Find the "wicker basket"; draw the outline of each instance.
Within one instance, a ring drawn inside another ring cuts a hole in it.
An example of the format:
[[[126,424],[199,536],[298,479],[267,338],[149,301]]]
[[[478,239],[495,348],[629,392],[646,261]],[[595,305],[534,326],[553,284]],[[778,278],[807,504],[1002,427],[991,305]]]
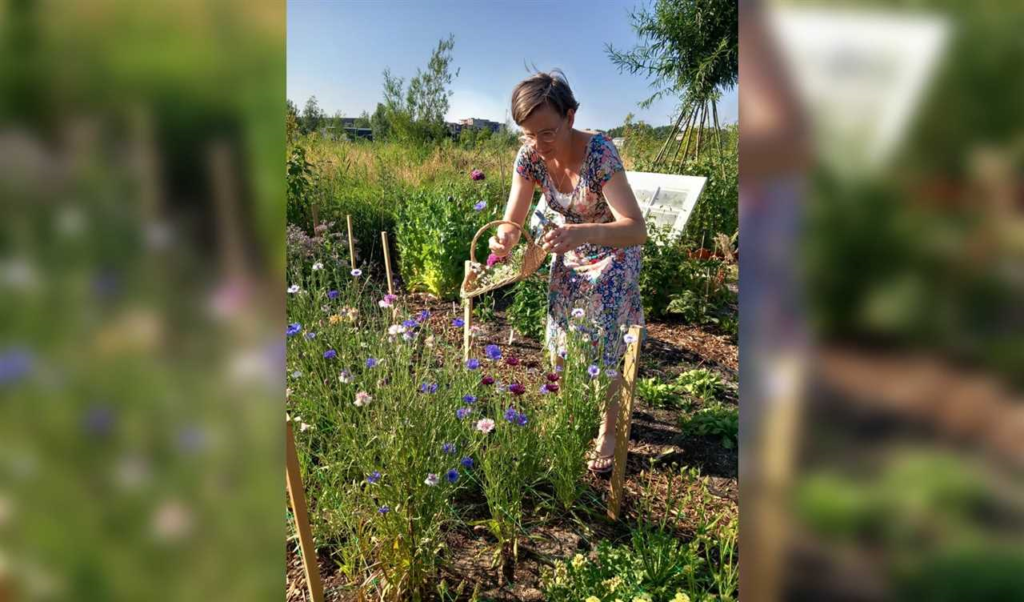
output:
[[[525,279],[537,271],[544,262],[547,256],[547,252],[535,242],[529,231],[515,222],[502,220],[495,220],[481,227],[474,237],[470,247],[470,260],[467,264],[467,269],[461,289],[461,298],[472,298]],[[480,236],[494,226],[504,224],[515,226],[519,229],[526,242],[527,247],[518,273],[512,273],[508,277],[481,287],[476,286],[478,274],[469,267],[477,264],[475,254],[476,247]]]

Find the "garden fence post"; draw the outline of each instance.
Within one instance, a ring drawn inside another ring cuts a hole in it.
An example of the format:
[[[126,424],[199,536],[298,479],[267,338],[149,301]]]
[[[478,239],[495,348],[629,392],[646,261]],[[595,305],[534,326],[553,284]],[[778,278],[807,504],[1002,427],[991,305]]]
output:
[[[634,325],[629,328],[629,334],[634,338],[627,348],[622,375],[623,380],[619,408],[619,413],[616,423],[616,444],[613,473],[611,479],[611,497],[608,512],[608,516],[613,520],[618,520],[624,496],[624,485],[630,433],[636,378],[638,370],[641,333],[641,326]]]
[[[464,307],[464,361],[468,361],[470,353],[471,324],[472,302],[472,298],[466,296],[463,301]],[[465,263],[465,270],[467,276],[470,272],[471,268],[471,263],[468,259]]]
[[[352,223],[351,215],[346,215],[347,222],[348,236],[348,240],[350,251],[351,269],[354,270],[356,269],[356,262],[354,250]]]
[[[323,602],[324,596],[313,539],[309,523],[307,508],[291,423],[286,421],[286,480],[289,497],[292,508],[301,548],[303,566],[307,584],[313,602]]]

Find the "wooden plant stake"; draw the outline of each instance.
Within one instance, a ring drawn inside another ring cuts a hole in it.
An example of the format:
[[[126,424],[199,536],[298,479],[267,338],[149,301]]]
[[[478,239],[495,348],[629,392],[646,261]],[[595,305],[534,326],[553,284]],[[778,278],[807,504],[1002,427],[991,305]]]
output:
[[[316,231],[316,227],[317,229],[319,225],[318,212],[318,205],[314,203],[311,206],[312,217],[314,226],[314,234]]]
[[[348,240],[350,251],[351,269],[354,270],[356,269],[356,260],[354,250],[353,235],[351,214],[346,216],[347,222],[348,236]]]
[[[471,334],[471,330],[472,298],[463,297],[464,313],[464,361],[468,361],[470,353]],[[465,272],[468,277],[471,269],[471,261],[467,260],[465,263]]]
[[[619,519],[622,502],[624,498],[624,484],[633,405],[634,399],[636,378],[639,364],[639,352],[641,337],[641,326],[634,325],[629,328],[629,333],[635,339],[627,348],[622,376],[623,380],[619,408],[619,413],[616,423],[616,447],[614,459],[614,466],[611,479],[611,497],[608,512],[608,516],[613,520]]]
[[[388,290],[389,294],[394,294],[393,285],[393,280],[389,255],[388,237],[386,232],[382,230],[381,236],[383,247],[387,279]]]
[[[301,548],[303,565],[306,580],[310,595],[313,602],[323,602],[324,598],[323,587],[320,578],[317,559],[308,517],[308,513],[291,423],[286,421],[286,479],[288,494],[292,508]]]

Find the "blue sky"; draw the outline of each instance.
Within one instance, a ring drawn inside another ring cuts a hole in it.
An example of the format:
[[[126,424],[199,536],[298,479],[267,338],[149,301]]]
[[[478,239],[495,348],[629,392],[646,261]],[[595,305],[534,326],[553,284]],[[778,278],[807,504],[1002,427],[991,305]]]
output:
[[[427,0],[407,1],[334,1],[288,0],[287,95],[300,109],[313,94],[329,116],[340,110],[345,116],[357,116],[365,110],[371,113],[382,98],[383,70],[387,67],[407,83],[419,69],[424,69],[438,41],[454,33],[453,70],[460,70],[451,87],[449,121],[473,117],[505,122],[513,86],[529,75],[526,64],[545,71],[558,67],[564,71],[580,105],[575,126],[586,129],[607,129],[620,125],[629,111],[652,125],[669,125],[677,101],[661,99],[645,111],[637,103],[651,94],[650,81],[640,75],[620,74],[608,57],[604,47],[609,42],[618,50],[630,50],[638,41],[629,23],[628,12],[644,0],[476,2]],[[724,123],[737,122],[737,90],[725,94],[718,110]]]

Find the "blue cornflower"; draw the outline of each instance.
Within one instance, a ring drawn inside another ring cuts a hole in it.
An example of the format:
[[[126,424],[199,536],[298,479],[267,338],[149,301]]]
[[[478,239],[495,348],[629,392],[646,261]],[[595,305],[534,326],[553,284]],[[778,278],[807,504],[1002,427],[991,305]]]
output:
[[[468,394],[463,397],[463,401],[468,404],[472,404],[476,402],[477,401],[477,397],[473,395],[469,394]]]
[[[472,411],[472,409],[464,407],[460,408],[456,411],[456,415],[459,420],[465,419]]]
[[[300,323],[293,323],[288,325],[286,332],[287,336],[291,337],[301,332],[302,327]]]
[[[523,413],[519,413],[515,421],[518,426],[523,427],[527,425],[528,421],[527,416]]]
[[[384,515],[382,514],[387,514],[390,510],[389,506],[385,505],[383,506],[382,506],[378,509],[378,513]]]
[[[454,454],[456,450],[456,447],[454,443],[444,443],[442,446],[442,451],[446,454]]]
[[[599,366],[593,364],[589,366],[587,371],[591,378],[595,378],[599,375],[600,371]]]
[[[308,340],[312,340],[315,339],[316,335],[316,333],[314,332],[308,332],[305,336]]]
[[[335,290],[330,290],[327,294],[328,298],[332,299],[336,299],[339,295],[339,291]]]
[[[446,472],[446,477],[449,483],[454,483],[458,480],[459,475],[456,469],[451,469]]]
[[[486,208],[486,203],[485,201],[481,201],[477,203],[476,203],[473,207],[475,211],[481,211]]]
[[[377,366],[378,364],[378,360],[372,357],[371,357],[366,360],[366,367],[369,368],[373,368]]]
[[[424,310],[422,311],[421,311],[417,318],[416,318],[418,322],[423,322],[430,318],[430,313],[428,310]]]
[[[337,356],[337,352],[333,349],[328,349],[323,353],[323,357],[326,359],[332,359]]]
[[[504,417],[507,421],[511,422],[515,422],[518,418],[519,414],[513,407],[509,407],[504,413]]]
[[[461,328],[463,327],[465,323],[464,322],[461,318],[457,318],[452,321],[452,325],[457,328]]]
[[[423,383],[420,387],[420,392],[425,393],[432,394],[436,393],[438,387],[438,383]]]
[[[471,358],[466,362],[466,367],[470,370],[477,370],[480,366],[480,361],[475,358]]]
[[[382,476],[379,471],[375,471],[366,477],[367,482],[371,484],[375,484],[379,481]]]
[[[474,460],[470,457],[463,457],[460,462],[460,463],[464,468],[471,469],[474,467]]]
[[[418,327],[419,323],[415,320],[411,319],[407,319],[401,324],[404,326],[408,329],[413,329]]]
[[[498,360],[502,357],[500,349],[497,345],[492,344],[485,347],[485,353],[488,358],[492,360]]]

